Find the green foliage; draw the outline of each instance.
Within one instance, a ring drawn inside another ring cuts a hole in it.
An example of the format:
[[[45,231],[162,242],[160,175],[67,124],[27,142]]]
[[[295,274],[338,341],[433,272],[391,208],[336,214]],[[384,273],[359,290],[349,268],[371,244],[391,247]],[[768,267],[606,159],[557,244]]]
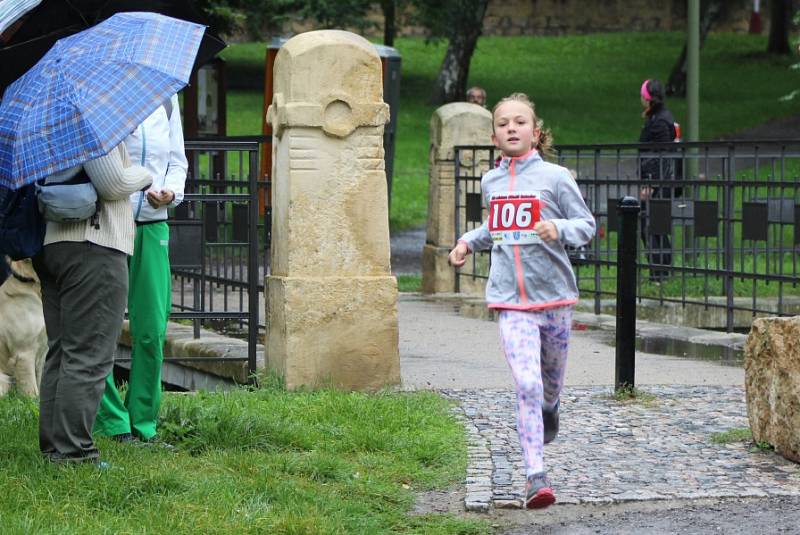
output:
[[[302,18],[312,18],[319,22],[323,28],[356,28],[362,31],[368,28],[377,26],[374,22],[367,19],[368,12],[374,2],[370,0],[310,0],[303,3],[300,12]]]
[[[367,15],[375,2],[371,0],[201,0],[198,5],[209,17],[211,24],[222,33],[233,33],[244,29],[252,39],[262,39],[279,31],[281,27],[289,18],[311,19],[317,20],[321,28],[347,28],[362,31],[376,26],[376,22],[368,20]]]
[[[3,533],[169,533],[174,534],[217,533],[331,534],[348,533],[485,533],[489,527],[485,522],[442,515],[410,516],[415,491],[449,487],[464,478],[466,451],[463,427],[449,414],[449,404],[433,393],[382,393],[374,395],[327,390],[312,392],[288,392],[266,377],[263,388],[222,393],[164,394],[161,433],[178,447],[174,452],[158,448],[146,448],[99,439],[98,444],[111,469],[100,471],[92,465],[58,466],[47,463],[38,453],[36,402],[14,396],[0,399],[0,419],[3,423],[0,444],[0,516],[3,520]]]
[[[303,0],[199,0],[197,3],[199,8],[203,10],[209,18],[210,25],[221,33],[228,34],[243,30],[253,39],[263,39],[266,35],[279,29],[284,22],[307,2]]]
[[[794,89],[786,94],[782,96],[779,100],[783,102],[789,102],[796,98],[800,93],[800,89]],[[793,23],[794,27],[800,27],[800,11],[797,11],[793,17]],[[800,37],[794,39],[792,43],[796,50],[800,51]],[[795,71],[800,70],[800,61],[789,66],[789,70]]]
[[[403,292],[417,292],[421,291],[422,283],[422,279],[421,275],[398,275],[397,278],[398,287],[398,291]]]
[[[441,38],[457,38],[462,30],[476,24],[480,25],[481,20],[476,20],[477,15],[485,12],[485,8],[481,7],[486,4],[488,0],[408,0],[414,8],[410,15],[410,22],[426,28],[429,40],[437,40]]]
[[[619,402],[634,402],[634,401],[642,403],[646,405],[651,405],[655,403],[657,399],[655,395],[652,394],[628,385],[624,385],[620,388],[615,390],[610,397]]]
[[[711,436],[711,442],[718,444],[728,444],[736,442],[747,442],[752,441],[752,434],[750,428],[744,427],[746,428],[733,428],[723,432],[713,433]]]
[[[769,451],[773,451],[774,447],[769,443],[765,441],[754,442],[753,446],[748,450],[752,453],[764,452]]]

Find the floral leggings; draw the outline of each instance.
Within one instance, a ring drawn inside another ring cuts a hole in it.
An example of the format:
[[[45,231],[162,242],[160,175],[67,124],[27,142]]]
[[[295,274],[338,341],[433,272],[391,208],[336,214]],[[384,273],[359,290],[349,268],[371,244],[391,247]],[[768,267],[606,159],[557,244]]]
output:
[[[499,326],[502,347],[516,383],[517,393],[517,428],[528,475],[544,471],[542,407],[550,409],[555,406],[563,386],[571,324],[572,306],[567,306],[537,311],[502,310],[499,315]]]

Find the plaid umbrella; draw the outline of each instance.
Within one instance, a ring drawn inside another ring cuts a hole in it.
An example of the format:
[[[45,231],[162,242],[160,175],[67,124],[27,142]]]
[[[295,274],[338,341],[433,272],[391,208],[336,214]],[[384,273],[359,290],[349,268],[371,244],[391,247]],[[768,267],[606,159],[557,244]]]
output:
[[[30,70],[8,88],[0,105],[0,184],[17,188],[59,171],[104,155],[116,146],[165,100],[186,85],[204,30],[204,26],[152,13],[120,13],[89,29],[61,40]]]
[[[0,37],[0,98],[4,89],[37,63],[57,40],[91,27],[116,13],[125,12],[152,12],[208,26],[210,22],[204,12],[196,7],[196,2],[189,0],[45,0]],[[195,70],[209,61],[227,45],[209,26],[204,33],[193,68]],[[39,0],[0,0],[0,14],[6,2],[30,2]]]

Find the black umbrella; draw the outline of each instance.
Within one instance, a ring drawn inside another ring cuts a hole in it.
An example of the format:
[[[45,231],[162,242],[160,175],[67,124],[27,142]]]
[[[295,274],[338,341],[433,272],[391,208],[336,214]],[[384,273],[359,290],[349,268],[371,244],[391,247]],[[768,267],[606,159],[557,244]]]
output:
[[[0,74],[0,92],[31,68],[52,46],[57,40],[88,28],[118,12],[135,11],[147,11],[160,13],[172,17],[208,25],[206,17],[192,6],[192,2],[185,0],[44,0],[41,4],[26,14],[11,35],[4,34],[5,46],[0,49],[0,65],[4,66]],[[210,27],[204,34],[194,65],[195,70],[212,59],[227,45]]]

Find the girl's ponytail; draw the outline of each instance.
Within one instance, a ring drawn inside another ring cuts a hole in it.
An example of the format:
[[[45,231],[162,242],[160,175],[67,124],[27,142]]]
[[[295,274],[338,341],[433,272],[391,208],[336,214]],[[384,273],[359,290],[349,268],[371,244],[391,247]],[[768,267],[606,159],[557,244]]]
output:
[[[553,136],[551,130],[543,127],[543,121],[537,117],[535,117],[535,126],[541,131],[535,148],[543,157],[552,158],[557,155],[553,149]]]

